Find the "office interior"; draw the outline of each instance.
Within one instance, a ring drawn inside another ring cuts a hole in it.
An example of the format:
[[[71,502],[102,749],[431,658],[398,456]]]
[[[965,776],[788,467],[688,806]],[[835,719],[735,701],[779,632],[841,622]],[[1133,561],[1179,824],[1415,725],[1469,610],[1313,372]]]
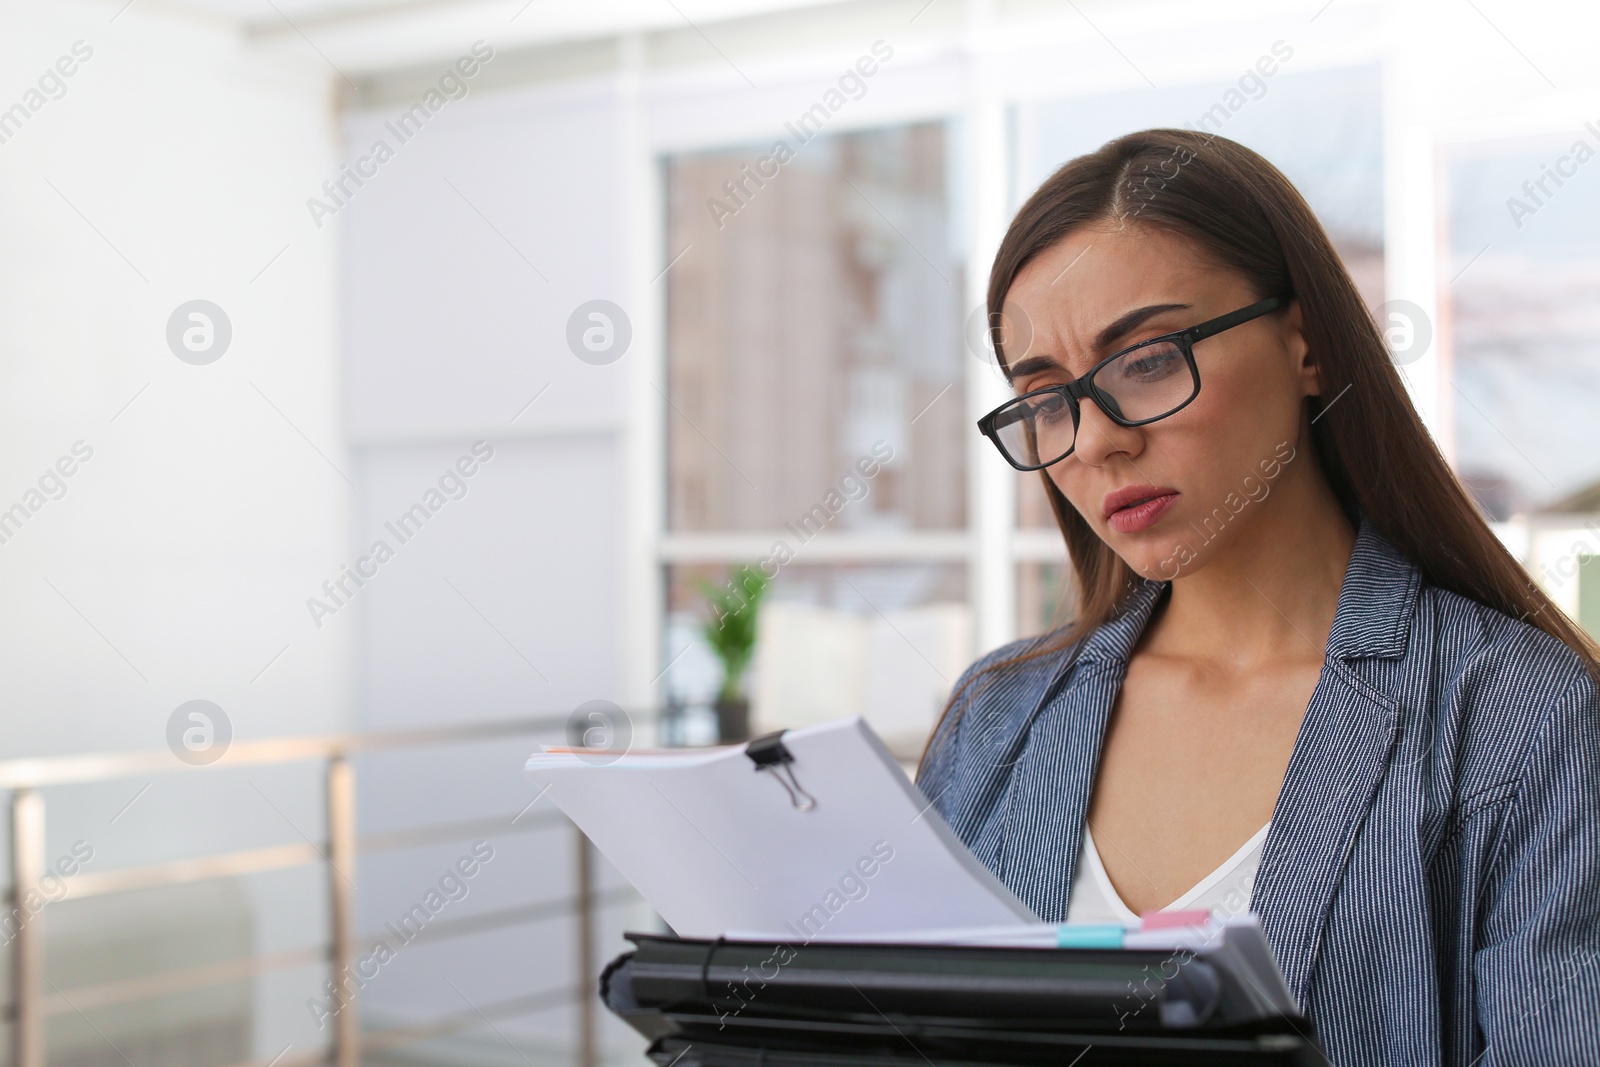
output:
[[[594,977],[631,931],[661,928],[645,902],[521,776],[533,748],[592,736],[620,746],[715,744],[723,666],[705,634],[709,595],[750,564],[769,576],[743,689],[753,733],[861,714],[911,768],[959,672],[983,651],[1066,622],[1071,570],[1036,476],[1012,472],[972,424],[1008,394],[982,326],[989,261],[1012,213],[1056,166],[1124,132],[1163,125],[1237,139],[1282,168],[1318,213],[1381,327],[1429,430],[1531,577],[1587,628],[1600,630],[1600,78],[1589,52],[1600,18],[1592,4],[1366,0],[62,0],[0,10],[0,588],[7,726],[0,758],[9,875],[0,1042],[17,1067],[641,1063],[642,1040],[595,1003]]]

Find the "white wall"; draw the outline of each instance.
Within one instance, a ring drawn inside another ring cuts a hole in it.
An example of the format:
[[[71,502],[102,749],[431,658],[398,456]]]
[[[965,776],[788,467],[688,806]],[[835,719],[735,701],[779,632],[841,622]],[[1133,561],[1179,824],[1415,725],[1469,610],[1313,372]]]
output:
[[[349,641],[336,634],[307,635],[303,597],[314,590],[346,539],[351,489],[316,450],[346,469],[337,417],[335,235],[306,232],[302,200],[330,169],[334,146],[326,80],[257,65],[230,34],[128,11],[112,24],[107,4],[11,5],[0,33],[0,107],[8,106],[79,39],[94,51],[66,86],[0,148],[0,507],[18,501],[46,468],[80,439],[94,450],[61,499],[44,505],[0,550],[0,653],[11,709],[0,751],[7,755],[162,747],[167,716],[180,702],[202,696],[224,707],[239,738],[323,730],[346,722]],[[166,319],[179,304],[198,297],[220,304],[233,323],[232,347],[209,367],[183,363],[166,347]]]
[[[236,739],[342,730],[350,723],[352,641],[348,632],[308,630],[304,601],[345,551],[353,492],[330,463],[351,471],[341,440],[335,349],[337,236],[309,231],[302,200],[329,173],[337,144],[327,72],[257,60],[225,26],[177,20],[156,9],[70,1],[6,5],[0,21],[0,109],[11,108],[79,40],[93,54],[0,147],[0,508],[22,501],[46,468],[81,439],[94,454],[0,549],[0,675],[6,680],[0,758],[96,750],[162,750],[169,717],[179,703],[202,697],[223,707]],[[45,790],[51,859],[80,837],[95,849],[95,870],[298,838],[294,822],[315,834],[321,797],[317,777],[294,767],[284,772],[180,773],[90,787]],[[321,883],[250,882],[257,946],[284,947],[320,937]],[[232,322],[232,346],[212,365],[182,363],[166,345],[166,322],[177,305],[198,297],[220,304]],[[51,909],[46,941],[69,942],[73,915]]]
[[[618,577],[624,497],[622,440],[628,358],[604,367],[582,362],[566,345],[566,322],[576,306],[595,297],[625,302],[615,86],[601,81],[564,87],[471,94],[444,106],[404,145],[386,126],[407,110],[403,103],[373,105],[349,116],[347,155],[359,159],[381,138],[397,151],[330,222],[347,250],[342,272],[347,421],[361,487],[350,556],[386,539],[396,555],[325,628],[359,635],[360,723],[367,730],[568,713],[591,698],[620,702],[622,589]],[[457,910],[469,914],[567,896],[572,890],[570,830],[514,835],[508,819],[531,800],[520,766],[532,744],[521,742],[374,765],[362,775],[365,826],[410,825],[495,816],[507,819],[506,833],[489,838],[497,853]],[[374,1024],[432,1017],[463,1007],[461,995],[479,1007],[571,983],[571,922],[560,918],[410,950],[364,992],[364,1011]],[[363,929],[404,912],[459,850],[446,845],[363,862]],[[425,494],[477,440],[493,453],[419,531],[403,544],[387,526]],[[569,1009],[555,1009],[500,1022],[500,1028],[535,1048],[569,1043],[577,1021]],[[619,926],[649,927],[645,916],[611,910],[604,923],[603,955],[620,951]]]

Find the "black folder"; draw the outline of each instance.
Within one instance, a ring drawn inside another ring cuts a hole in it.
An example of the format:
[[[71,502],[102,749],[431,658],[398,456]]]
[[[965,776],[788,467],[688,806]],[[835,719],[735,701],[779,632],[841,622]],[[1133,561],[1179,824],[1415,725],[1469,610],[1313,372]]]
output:
[[[1148,949],[1037,948],[855,942],[756,942],[627,933],[635,948],[609,963],[600,979],[600,994],[606,1006],[651,1041],[646,1056],[660,1067],[882,1067],[887,1064],[948,1067],[1246,1064],[1328,1067],[1305,1017],[1264,1010],[1225,959]]]

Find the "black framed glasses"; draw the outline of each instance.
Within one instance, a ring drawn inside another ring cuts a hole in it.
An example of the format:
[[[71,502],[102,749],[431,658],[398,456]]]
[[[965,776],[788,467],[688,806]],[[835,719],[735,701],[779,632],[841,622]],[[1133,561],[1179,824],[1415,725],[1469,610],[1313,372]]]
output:
[[[979,431],[991,440],[1012,467],[1024,471],[1039,470],[1065,458],[1075,450],[1080,402],[1091,398],[1105,415],[1121,426],[1142,426],[1170,416],[1190,404],[1199,393],[1201,381],[1193,352],[1194,343],[1287,305],[1290,298],[1275,296],[1177,332],[1146,340],[1107,357],[1082,376],[1070,382],[1034,390],[1007,401],[978,420]]]

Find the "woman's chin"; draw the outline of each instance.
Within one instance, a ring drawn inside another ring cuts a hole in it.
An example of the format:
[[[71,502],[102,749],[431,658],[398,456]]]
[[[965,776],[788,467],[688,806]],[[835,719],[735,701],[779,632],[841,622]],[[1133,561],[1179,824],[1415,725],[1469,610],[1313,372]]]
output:
[[[1133,571],[1143,578],[1159,581],[1168,581],[1181,576],[1186,576],[1203,565],[1203,560],[1189,544],[1175,539],[1171,542],[1157,541],[1141,544],[1122,546],[1113,545],[1119,556]]]

